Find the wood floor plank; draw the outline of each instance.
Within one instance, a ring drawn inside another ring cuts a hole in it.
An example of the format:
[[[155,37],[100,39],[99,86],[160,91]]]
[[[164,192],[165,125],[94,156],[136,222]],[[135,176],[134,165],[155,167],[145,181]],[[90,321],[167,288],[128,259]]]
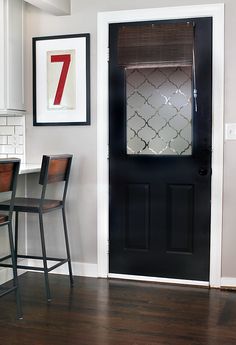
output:
[[[67,276],[50,274],[50,281],[53,299],[49,305],[45,302],[44,279],[42,273],[26,273],[20,277],[20,283],[24,316],[23,320],[17,321],[14,294],[0,298],[1,313],[0,318],[0,345],[122,345],[236,345],[236,292],[201,288],[128,281],[75,277],[75,285],[72,290],[69,285],[69,280]]]

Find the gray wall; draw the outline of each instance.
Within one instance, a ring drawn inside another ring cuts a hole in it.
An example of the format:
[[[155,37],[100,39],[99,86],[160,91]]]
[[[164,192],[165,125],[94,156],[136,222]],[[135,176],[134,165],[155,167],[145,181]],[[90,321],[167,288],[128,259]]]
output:
[[[71,183],[69,191],[69,224],[72,247],[72,257],[73,261],[96,263],[96,151],[96,37],[97,13],[101,11],[121,10],[152,7],[205,4],[210,3],[218,3],[222,1],[212,0],[129,0],[121,0],[117,1],[111,0],[72,0],[72,15],[67,17],[54,17],[44,13],[30,5],[26,5],[25,32],[25,55],[26,67],[25,71],[26,79],[25,89],[28,115],[26,125],[27,158],[31,162],[38,162],[42,154],[47,153],[69,152],[74,154],[74,160]],[[31,41],[32,36],[54,35],[74,33],[87,32],[91,34],[91,126],[85,127],[32,127],[32,81],[31,66],[32,62]],[[235,249],[236,237],[236,209],[235,205],[236,185],[235,181],[236,171],[236,142],[225,142],[225,157],[224,170],[225,174],[224,191],[223,252],[222,277],[236,277],[236,253]],[[235,61],[236,47],[234,40],[236,4],[235,0],[226,0],[225,35],[226,39],[225,46],[225,122],[236,122],[236,115],[234,110],[236,65]],[[55,251],[55,247],[60,247],[61,237],[55,237],[49,230],[48,239],[51,252]],[[35,251],[36,243],[34,234],[29,232],[28,242],[30,251]],[[29,188],[35,188],[36,176],[29,178]],[[31,217],[28,225],[33,225]],[[52,223],[48,220],[49,229]]]

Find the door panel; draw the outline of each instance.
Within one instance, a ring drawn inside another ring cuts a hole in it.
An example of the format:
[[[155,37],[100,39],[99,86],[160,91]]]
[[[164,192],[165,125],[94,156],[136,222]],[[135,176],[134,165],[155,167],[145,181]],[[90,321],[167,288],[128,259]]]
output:
[[[193,226],[194,204],[194,185],[168,185],[167,198],[167,203],[169,206],[167,210],[167,216],[168,220],[167,227],[167,251],[170,252],[188,253],[191,254],[193,253]],[[179,231],[179,224],[181,227],[181,231]]]
[[[211,27],[211,18],[197,18],[187,20],[195,23],[195,54],[196,60],[197,110],[193,101],[193,74],[189,67],[160,68],[125,69],[117,65],[118,57],[117,44],[119,28],[124,24],[110,24],[109,101],[109,177],[110,183],[109,244],[109,272],[117,273],[198,280],[209,280],[210,201],[211,189]],[[124,25],[142,25],[142,23],[128,23]],[[153,22],[154,26],[160,22]]]
[[[133,249],[138,250],[148,250],[149,245],[148,242],[150,229],[149,218],[150,203],[149,200],[150,196],[149,185],[147,184],[127,184],[127,203],[126,207],[127,213],[126,217],[127,223],[126,222],[125,241],[125,248],[129,250]]]

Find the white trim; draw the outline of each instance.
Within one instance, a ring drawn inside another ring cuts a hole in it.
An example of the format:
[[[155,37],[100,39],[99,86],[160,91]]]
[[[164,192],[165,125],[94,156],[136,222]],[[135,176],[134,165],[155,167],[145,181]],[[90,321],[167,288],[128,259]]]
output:
[[[236,289],[236,278],[234,277],[235,278],[231,277],[222,277],[221,280],[221,287],[224,288],[229,288]]]
[[[97,264],[85,263],[76,262],[72,262],[72,271],[74,276],[78,276],[91,277],[97,278],[98,277],[97,270]],[[13,279],[12,268],[4,268],[0,269],[0,285],[5,283]],[[23,265],[37,266],[42,267],[42,261],[30,259],[24,259],[19,262]],[[67,264],[65,264],[50,272],[50,273],[55,274],[69,275],[68,274],[68,268]],[[27,272],[27,270],[18,269],[18,276],[19,276]],[[49,267],[53,264],[57,263],[56,262],[50,261]],[[37,272],[43,273],[42,271],[34,271]]]
[[[97,264],[88,263],[72,262],[72,271],[74,276],[78,276],[91,277],[97,278],[98,277],[97,270]],[[66,265],[66,264],[60,267],[59,267],[51,272],[51,273],[60,274],[68,274],[68,268]]]
[[[1,285],[7,282],[8,281],[12,280],[13,278],[12,268],[2,268],[0,271],[0,285]],[[17,271],[18,275],[19,276],[25,273],[27,271],[23,270],[19,270]]]
[[[133,275],[119,274],[115,274],[109,273],[108,276],[108,278],[117,279],[122,279],[138,281],[150,282],[163,283],[171,284],[188,285],[196,286],[209,287],[209,282],[203,281],[186,280],[182,279],[163,278],[159,277],[141,276]]]
[[[98,55],[97,68],[98,72],[97,87],[97,157],[98,161],[97,176],[97,187],[98,199],[97,218],[98,240],[97,246],[98,252],[98,277],[108,277],[108,224],[109,210],[108,187],[108,162],[107,158],[108,146],[108,71],[107,56],[109,23],[154,20],[171,19],[209,16],[213,18],[213,124],[212,129],[213,137],[212,168],[212,192],[211,215],[211,234],[210,257],[210,286],[215,287],[220,287],[221,279],[222,214],[223,184],[223,138],[224,132],[223,128],[224,102],[224,4],[211,4],[207,5],[183,6],[174,7],[145,9],[125,11],[104,12],[98,13]]]
[[[74,276],[96,277],[98,277],[97,270],[97,264],[88,263],[72,262],[72,271]],[[67,264],[64,264],[56,269],[50,272],[50,273],[68,275],[68,268]],[[26,265],[42,267],[42,261],[40,260],[26,259],[24,261],[24,265]],[[51,267],[52,265],[58,263],[56,262],[50,261],[48,267]],[[39,272],[44,273],[41,271],[36,271]]]
[[[97,264],[85,263],[76,262],[72,262],[72,271],[74,276],[78,276],[91,277],[97,278],[98,277],[97,270]],[[4,268],[0,269],[0,285],[5,283],[13,279],[12,268]],[[20,261],[22,265],[40,266],[42,267],[42,261],[30,259],[25,259]],[[68,275],[68,268],[67,264],[64,265],[59,267],[51,272],[49,273]],[[18,269],[18,276],[19,276],[27,272],[27,270],[24,270]],[[49,265],[49,267],[56,262],[51,261]],[[44,273],[41,271],[35,271],[37,272]]]
[[[25,115],[25,110],[18,110],[4,109],[0,109],[0,115],[3,116],[1,115],[18,116]]]
[[[8,281],[13,279],[12,269],[8,268],[2,268],[0,271],[0,284],[3,284]]]
[[[34,6],[37,7],[42,10],[53,15],[58,16],[70,15],[71,13],[71,0],[65,0],[61,1],[55,0],[23,0],[28,3],[29,3]]]

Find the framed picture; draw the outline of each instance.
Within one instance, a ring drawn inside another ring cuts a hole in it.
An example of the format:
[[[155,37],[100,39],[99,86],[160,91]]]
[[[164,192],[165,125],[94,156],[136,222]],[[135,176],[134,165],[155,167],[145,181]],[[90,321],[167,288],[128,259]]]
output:
[[[82,125],[90,125],[90,34],[74,34],[70,35],[43,37],[33,37],[33,126]]]

